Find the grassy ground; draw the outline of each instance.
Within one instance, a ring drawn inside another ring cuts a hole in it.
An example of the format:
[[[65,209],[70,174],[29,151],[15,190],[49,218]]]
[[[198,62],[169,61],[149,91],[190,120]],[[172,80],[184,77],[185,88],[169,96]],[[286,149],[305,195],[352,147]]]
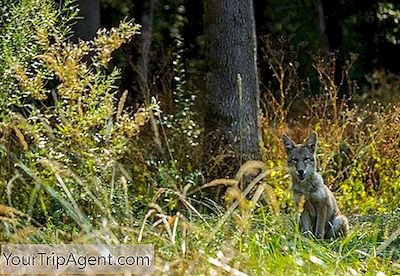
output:
[[[160,273],[181,273],[191,275],[221,273],[229,272],[234,273],[240,271],[250,275],[302,275],[306,274],[321,275],[356,275],[360,274],[375,275],[382,273],[389,275],[400,273],[400,250],[398,240],[390,244],[384,242],[397,228],[399,224],[398,214],[382,217],[352,217],[351,230],[349,236],[332,241],[324,241],[306,238],[299,234],[296,225],[296,216],[287,214],[273,215],[266,213],[261,206],[252,217],[245,221],[238,217],[223,225],[220,230],[216,231],[219,222],[217,218],[207,219],[209,226],[204,223],[189,221],[188,232],[184,238],[179,233],[174,243],[167,239],[163,240],[156,237],[156,242],[158,250],[157,259],[157,268]],[[155,233],[148,232],[149,237]]]
[[[139,231],[141,224],[135,227],[118,225],[109,222],[87,232],[49,228],[38,231],[26,229],[18,234],[18,242],[36,242],[55,243],[69,240],[75,243],[104,243],[137,242],[140,236],[142,243],[153,243],[156,247],[156,275],[243,275],[239,273],[254,275],[395,275],[400,273],[400,241],[392,239],[399,235],[398,225],[400,221],[398,213],[384,216],[350,216],[351,226],[349,236],[332,241],[326,241],[303,237],[296,226],[296,214],[281,214],[273,215],[260,204],[252,215],[235,213],[225,223],[221,223],[221,217],[216,216],[199,218],[195,215],[186,219],[181,216],[167,219],[166,224],[160,223],[154,227],[146,226],[143,232]]]

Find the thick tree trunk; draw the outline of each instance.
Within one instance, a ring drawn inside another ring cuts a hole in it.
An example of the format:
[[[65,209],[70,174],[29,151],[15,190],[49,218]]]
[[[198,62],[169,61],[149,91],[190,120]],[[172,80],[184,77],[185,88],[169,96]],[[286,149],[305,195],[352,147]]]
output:
[[[259,158],[259,143],[260,139],[259,126],[259,92],[257,72],[255,23],[253,5],[252,0],[204,0],[205,15],[204,20],[207,45],[206,58],[208,69],[206,84],[206,96],[205,100],[208,113],[206,119],[206,130],[209,137],[206,140],[206,149],[210,155],[228,154],[233,162],[233,166],[237,167],[241,161]],[[240,98],[237,77],[239,73],[242,79],[242,96]]]
[[[82,19],[78,20],[76,24],[72,27],[75,33],[75,37],[79,38],[83,40],[92,40],[95,36],[97,31],[100,27],[101,22],[100,19],[100,4],[99,0],[79,0],[78,2],[80,11],[79,12],[79,17],[82,17]]]

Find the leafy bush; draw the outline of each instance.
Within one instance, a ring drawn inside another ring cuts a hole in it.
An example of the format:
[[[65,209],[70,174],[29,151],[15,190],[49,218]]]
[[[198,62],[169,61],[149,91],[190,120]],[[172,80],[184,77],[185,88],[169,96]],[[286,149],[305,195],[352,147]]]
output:
[[[129,22],[122,22],[118,28],[114,28],[109,31],[100,30],[94,40],[90,42],[79,41],[76,45],[67,39],[70,34],[68,24],[76,15],[76,9],[68,3],[61,9],[55,9],[53,1],[20,1],[7,7],[7,14],[2,33],[0,68],[3,77],[0,86],[0,114],[1,174],[0,185],[4,192],[2,200],[42,222],[47,221],[57,223],[61,217],[68,220],[68,215],[82,226],[85,222],[103,217],[111,219],[119,213],[129,213],[128,196],[129,175],[123,175],[124,169],[118,161],[126,155],[130,145],[148,119],[150,109],[156,108],[156,104],[142,108],[133,113],[127,111],[124,107],[127,91],[117,103],[115,82],[119,76],[119,69],[112,69],[110,73],[107,67],[111,59],[111,53],[138,32],[139,26]],[[66,217],[64,211],[70,212]]]

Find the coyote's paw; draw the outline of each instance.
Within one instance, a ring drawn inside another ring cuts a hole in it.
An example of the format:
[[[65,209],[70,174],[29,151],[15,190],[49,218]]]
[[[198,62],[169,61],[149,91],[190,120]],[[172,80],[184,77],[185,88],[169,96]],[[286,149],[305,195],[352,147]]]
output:
[[[324,231],[320,230],[317,229],[315,233],[315,237],[319,239],[323,239],[325,235]]]

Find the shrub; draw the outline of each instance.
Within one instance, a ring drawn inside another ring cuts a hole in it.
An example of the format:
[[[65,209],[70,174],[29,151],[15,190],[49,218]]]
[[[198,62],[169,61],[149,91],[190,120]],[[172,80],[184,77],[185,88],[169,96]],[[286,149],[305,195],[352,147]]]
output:
[[[3,7],[6,11],[4,26],[1,31],[2,41],[0,52],[0,70],[2,77],[0,84],[0,129],[1,171],[0,186],[5,192],[0,200],[22,211],[42,222],[58,223],[60,219],[69,220],[68,215],[80,226],[95,219],[102,217],[111,220],[119,213],[129,214],[128,185],[132,184],[122,165],[117,161],[129,154],[127,146],[132,144],[149,117],[149,111],[157,106],[155,102],[132,113],[123,108],[128,91],[117,102],[115,82],[121,74],[117,68],[112,69],[108,68],[112,52],[138,32],[139,26],[131,22],[122,22],[119,26],[108,31],[100,29],[94,41],[73,43],[69,40],[70,30],[68,26],[76,14],[76,10],[69,2],[57,10],[53,1],[44,1],[20,1]],[[61,210],[68,211],[67,217]]]
[[[337,193],[338,203],[351,213],[384,213],[396,209],[399,191],[399,146],[400,136],[399,121],[400,109],[395,106],[384,107],[384,104],[375,101],[363,108],[358,107],[357,102],[348,98],[339,99],[339,91],[345,92],[349,95],[353,95],[356,84],[348,78],[351,66],[355,60],[353,56],[343,69],[343,80],[339,86],[335,81],[335,56],[331,55],[325,62],[316,57],[314,67],[319,75],[320,87],[320,96],[310,97],[298,101],[306,108],[301,112],[290,106],[284,105],[276,105],[274,101],[266,102],[269,118],[265,119],[262,131],[263,135],[263,144],[264,158],[267,162],[280,166],[285,158],[284,150],[281,144],[281,136],[283,132],[288,132],[300,142],[313,130],[319,133],[318,154],[319,169],[325,180],[325,184]],[[283,196],[290,193],[289,178],[276,173],[270,183],[276,183],[276,191],[282,207],[292,209],[291,196]],[[377,83],[371,83],[371,94],[372,100],[375,94],[384,95],[390,94],[397,83],[393,76],[387,77],[390,83],[384,82],[381,74]],[[282,85],[276,85],[278,91],[289,91],[290,79],[283,83],[277,77],[276,82]],[[275,66],[282,68],[286,68],[278,62]],[[383,101],[387,100],[386,96],[379,98]],[[287,64],[292,60],[286,60]],[[269,111],[275,109],[274,113]]]

